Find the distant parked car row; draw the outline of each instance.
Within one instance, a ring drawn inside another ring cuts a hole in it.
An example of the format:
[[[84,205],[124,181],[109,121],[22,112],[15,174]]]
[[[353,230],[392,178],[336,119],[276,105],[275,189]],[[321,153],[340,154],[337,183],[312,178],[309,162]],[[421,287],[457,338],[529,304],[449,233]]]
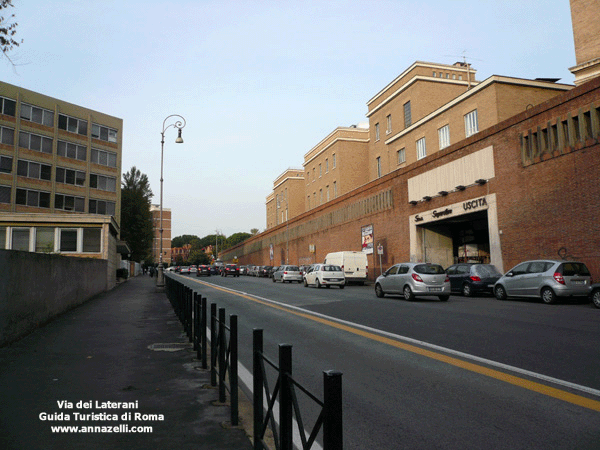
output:
[[[385,271],[375,282],[375,292],[378,297],[383,297],[387,294],[400,294],[407,300],[412,300],[418,296],[436,296],[442,301],[447,301],[451,293],[458,293],[468,297],[477,294],[493,294],[499,301],[511,297],[525,297],[538,298],[547,304],[556,303],[559,298],[577,297],[584,298],[589,296],[596,307],[600,308],[600,284],[592,285],[591,273],[583,262],[552,260],[533,260],[521,263],[502,275],[495,266],[488,264],[471,263],[455,264],[444,270],[439,264],[425,263],[403,263],[394,265]]]

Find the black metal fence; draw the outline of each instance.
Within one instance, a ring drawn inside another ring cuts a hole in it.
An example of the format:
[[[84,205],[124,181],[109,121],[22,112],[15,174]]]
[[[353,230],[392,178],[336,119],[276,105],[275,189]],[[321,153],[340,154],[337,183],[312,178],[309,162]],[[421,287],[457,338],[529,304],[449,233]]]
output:
[[[271,429],[276,450],[293,450],[293,422],[295,418],[299,431],[302,450],[310,450],[321,430],[324,450],[343,450],[342,391],[342,373],[334,371],[323,371],[323,401],[319,399],[298,383],[292,376],[292,345],[280,343],[278,365],[270,360],[263,351],[263,329],[253,329],[253,410],[254,450],[269,450],[265,441],[266,430]],[[239,423],[238,380],[238,317],[231,314],[227,325],[225,308],[217,308],[215,303],[210,303],[210,328],[208,328],[207,299],[174,277],[165,275],[166,294],[184,328],[203,368],[208,370],[208,334],[210,330],[210,356],[211,386],[218,386],[220,403],[225,403],[229,392],[231,412],[231,424],[235,426]],[[320,407],[320,413],[308,435],[306,433],[297,395],[299,390]],[[275,370],[277,377],[272,392],[268,386],[267,365]],[[275,420],[274,407],[279,399],[279,423]],[[265,396],[267,400],[266,409],[264,403]]]

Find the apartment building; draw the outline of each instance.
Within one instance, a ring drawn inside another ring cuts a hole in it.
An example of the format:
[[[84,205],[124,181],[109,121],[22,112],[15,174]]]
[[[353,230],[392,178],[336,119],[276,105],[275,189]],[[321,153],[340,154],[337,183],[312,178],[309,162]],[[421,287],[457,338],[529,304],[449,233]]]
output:
[[[600,76],[600,33],[598,33],[598,17],[600,14],[600,3],[596,0],[570,0],[571,15],[575,48],[576,65],[569,69],[575,76],[575,84],[579,85],[588,81],[595,77]]]
[[[105,259],[109,261],[109,285],[114,284],[114,273],[120,259],[117,250],[120,221],[120,183],[123,123],[121,119],[5,83],[0,82],[0,248],[18,250],[59,253],[67,255]]]
[[[366,122],[352,127],[338,127],[318,144],[305,154],[303,166],[305,175],[304,198],[304,205],[305,211],[309,211],[334,199],[368,182],[368,174],[365,169],[367,161],[369,138],[369,131]]]
[[[467,64],[444,65],[417,61],[367,103],[371,134],[368,163],[370,180],[376,179],[390,172],[414,163],[432,154],[519,113],[554,97],[560,93],[572,89],[573,86],[544,80],[530,80],[498,76],[492,76],[482,82],[477,82],[474,78],[475,71]]]
[[[163,223],[162,224],[163,232],[162,236],[163,242],[162,249],[163,247],[163,263],[165,266],[169,266],[172,260],[171,247],[171,241],[172,237],[171,230],[171,209],[163,207],[162,218]],[[154,263],[159,263],[160,259],[160,227],[160,205],[151,205],[150,211],[152,216],[153,230],[153,236],[152,257]]]
[[[283,223],[292,218],[304,213],[303,189],[304,187],[304,170],[297,168],[289,168],[274,180],[273,187],[273,192],[268,196],[266,201],[267,211],[267,228],[271,228]]]

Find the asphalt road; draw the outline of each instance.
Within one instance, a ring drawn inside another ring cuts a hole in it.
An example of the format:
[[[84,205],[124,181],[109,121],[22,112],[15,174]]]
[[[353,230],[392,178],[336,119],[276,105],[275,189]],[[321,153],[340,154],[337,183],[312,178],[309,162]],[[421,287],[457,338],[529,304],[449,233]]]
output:
[[[228,314],[237,314],[240,328],[240,363],[251,372],[252,328],[264,329],[264,350],[276,361],[279,343],[293,344],[294,378],[318,396],[322,396],[322,371],[333,369],[343,372],[344,416],[344,449],[370,449],[600,449],[600,312],[589,304],[573,303],[546,305],[528,300],[499,301],[493,298],[466,298],[453,295],[448,302],[440,302],[435,298],[407,302],[399,297],[376,298],[372,286],[350,286],[343,290],[306,288],[299,284],[272,283],[269,279],[246,277],[184,277],[176,275]],[[300,401],[309,418],[318,411],[310,401]]]

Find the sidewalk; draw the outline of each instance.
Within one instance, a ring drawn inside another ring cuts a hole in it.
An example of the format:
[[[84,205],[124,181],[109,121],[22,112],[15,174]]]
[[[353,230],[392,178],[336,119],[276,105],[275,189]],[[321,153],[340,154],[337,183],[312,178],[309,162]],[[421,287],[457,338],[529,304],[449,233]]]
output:
[[[200,365],[190,347],[178,351],[150,350],[152,344],[187,344],[188,340],[164,293],[155,293],[155,278],[138,276],[56,319],[18,342],[0,349],[0,448],[18,450],[55,449],[153,449],[251,450],[252,444],[243,429],[223,427],[229,421],[230,407],[216,405],[218,391],[210,388],[210,372],[199,370]],[[50,427],[90,427],[100,427],[92,433],[52,432]],[[153,427],[151,432],[131,433],[137,427]]]

